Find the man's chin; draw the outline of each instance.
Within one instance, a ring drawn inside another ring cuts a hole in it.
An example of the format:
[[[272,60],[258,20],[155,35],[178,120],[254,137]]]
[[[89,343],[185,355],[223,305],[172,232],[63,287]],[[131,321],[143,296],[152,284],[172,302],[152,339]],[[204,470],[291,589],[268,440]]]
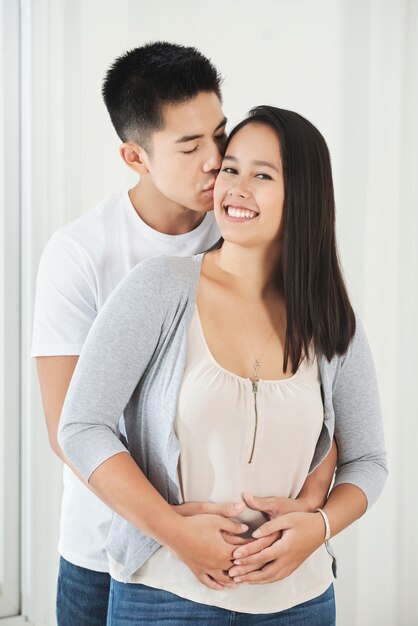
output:
[[[195,197],[187,199],[183,199],[177,198],[176,201],[177,204],[187,210],[202,214],[207,213],[213,211],[214,207],[213,198],[209,199],[204,199],[200,196],[201,197]]]
[[[212,212],[214,208],[213,202],[209,203],[203,203],[197,204],[194,206],[189,207],[190,209],[199,213],[205,213]]]

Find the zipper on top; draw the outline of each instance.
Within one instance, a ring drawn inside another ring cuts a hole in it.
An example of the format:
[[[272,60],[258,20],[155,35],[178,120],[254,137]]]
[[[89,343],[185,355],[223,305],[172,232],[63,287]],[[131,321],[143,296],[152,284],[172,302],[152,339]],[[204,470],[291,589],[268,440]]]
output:
[[[253,458],[256,440],[257,435],[258,423],[257,395],[258,391],[259,379],[255,379],[257,380],[252,381],[252,389],[254,401],[254,410],[255,418],[253,438],[252,446],[249,459],[247,464],[251,464]]]

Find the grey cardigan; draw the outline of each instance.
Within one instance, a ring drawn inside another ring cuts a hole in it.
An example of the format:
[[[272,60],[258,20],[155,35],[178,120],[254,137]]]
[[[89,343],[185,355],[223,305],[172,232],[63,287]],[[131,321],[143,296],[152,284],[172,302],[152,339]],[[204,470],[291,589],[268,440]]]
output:
[[[69,388],[60,421],[59,442],[64,452],[87,481],[99,465],[117,453],[128,450],[146,476],[164,498],[173,505],[179,502],[177,471],[180,446],[173,429],[179,390],[184,372],[188,329],[195,303],[203,254],[192,257],[156,257],[140,262],[118,286],[101,310],[87,338]],[[335,435],[338,447],[338,463],[335,484],[352,483],[365,493],[369,506],[377,499],[383,487],[387,473],[380,407],[375,371],[371,354],[361,323],[357,320],[356,332],[345,355],[335,357],[329,362],[320,354],[319,361],[324,409],[324,423],[310,468],[311,472],[325,458]],[[123,565],[122,578],[127,581],[160,545],[156,541],[115,513],[106,544],[108,554]],[[128,441],[123,443],[118,432],[119,416],[124,413]]]

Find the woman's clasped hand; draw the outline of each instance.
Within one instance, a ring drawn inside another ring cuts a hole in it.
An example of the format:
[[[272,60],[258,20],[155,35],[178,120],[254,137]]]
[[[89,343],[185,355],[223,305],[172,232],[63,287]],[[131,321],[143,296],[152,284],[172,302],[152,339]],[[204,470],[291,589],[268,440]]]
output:
[[[290,575],[311,554],[322,545],[324,538],[324,523],[320,514],[313,511],[307,511],[308,504],[305,500],[280,497],[259,497],[244,493],[242,503],[214,503],[190,502],[172,507],[181,515],[190,519],[185,525],[185,537],[179,534],[180,549],[175,550],[176,556],[188,566],[202,583],[213,589],[236,588],[238,583],[263,584],[278,581]],[[252,533],[252,537],[245,538],[241,535],[249,528],[230,519],[237,516],[244,510],[245,506],[266,514],[270,519]],[[200,540],[205,535],[205,541]]]

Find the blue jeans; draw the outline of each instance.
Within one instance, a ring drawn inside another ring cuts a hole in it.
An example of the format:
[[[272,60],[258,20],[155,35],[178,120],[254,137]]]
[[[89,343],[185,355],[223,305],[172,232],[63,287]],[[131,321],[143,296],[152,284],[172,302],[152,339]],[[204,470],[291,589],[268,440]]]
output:
[[[187,624],[205,626],[335,626],[335,606],[333,584],[318,597],[281,612],[266,614],[251,614],[231,611],[190,601],[168,592],[138,584],[123,584],[112,579],[110,590],[107,626],[183,626]]]
[[[61,557],[58,578],[56,612],[58,626],[105,626],[106,622],[109,597],[110,575],[106,573],[93,571],[70,563]]]

